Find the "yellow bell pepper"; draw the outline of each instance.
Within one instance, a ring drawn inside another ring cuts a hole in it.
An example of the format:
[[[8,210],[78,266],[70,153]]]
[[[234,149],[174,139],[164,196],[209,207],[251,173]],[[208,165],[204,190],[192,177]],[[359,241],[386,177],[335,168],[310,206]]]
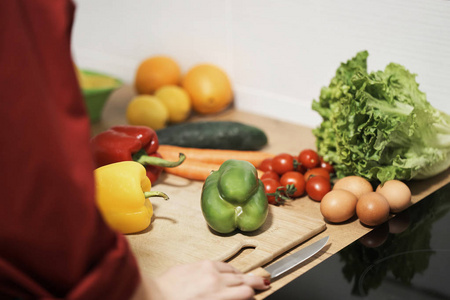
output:
[[[125,234],[138,232],[147,228],[150,224],[153,213],[153,208],[151,202],[146,198],[157,196],[168,199],[167,195],[161,192],[155,191],[151,191],[151,183],[149,179],[146,175],[146,168],[141,164],[134,161],[125,161],[106,165],[96,169],[94,172],[96,184],[96,199],[99,209],[105,220],[112,228]]]

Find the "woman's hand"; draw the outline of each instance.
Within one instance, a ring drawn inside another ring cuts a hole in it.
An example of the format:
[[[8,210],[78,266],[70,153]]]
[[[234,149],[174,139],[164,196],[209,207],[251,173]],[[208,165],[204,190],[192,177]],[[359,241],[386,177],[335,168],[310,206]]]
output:
[[[195,299],[252,299],[255,294],[255,290],[265,290],[270,287],[270,283],[266,281],[261,277],[242,273],[229,264],[223,262],[211,261],[203,261],[198,263],[175,266],[159,277],[151,280],[143,278],[144,292],[141,287],[134,296],[138,296],[142,292],[146,294],[145,299],[165,299],[169,300],[174,299],[180,300]]]

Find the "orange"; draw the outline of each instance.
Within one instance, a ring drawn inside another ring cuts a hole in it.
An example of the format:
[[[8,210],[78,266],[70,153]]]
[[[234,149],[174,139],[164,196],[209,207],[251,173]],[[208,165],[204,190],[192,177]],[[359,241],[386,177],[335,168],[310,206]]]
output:
[[[226,73],[218,67],[210,64],[201,64],[194,67],[187,72],[182,81],[182,87],[187,91],[190,96],[193,110],[202,114],[210,114],[219,112],[223,110],[232,102],[233,94],[230,81]]]
[[[151,94],[157,89],[162,86],[171,84],[176,86],[179,82],[181,77],[181,71],[179,65],[172,58],[165,56],[153,56],[143,61],[138,67],[135,78],[135,87],[139,95],[140,94]]]

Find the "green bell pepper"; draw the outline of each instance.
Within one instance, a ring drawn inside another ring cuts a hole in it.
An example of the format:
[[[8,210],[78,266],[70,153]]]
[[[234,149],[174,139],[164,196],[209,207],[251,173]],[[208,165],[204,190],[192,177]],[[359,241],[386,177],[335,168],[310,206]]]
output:
[[[258,177],[257,169],[250,163],[246,161],[230,159],[224,162],[217,171],[213,171],[206,179],[202,189],[201,202],[201,206],[204,218],[211,228],[220,233],[229,233],[238,228],[242,231],[254,231],[263,225],[268,215],[268,202],[262,181]]]

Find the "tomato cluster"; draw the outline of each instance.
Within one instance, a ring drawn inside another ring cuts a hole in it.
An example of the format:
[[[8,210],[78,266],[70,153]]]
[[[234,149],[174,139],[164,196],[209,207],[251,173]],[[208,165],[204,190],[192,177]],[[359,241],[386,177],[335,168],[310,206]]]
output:
[[[279,204],[288,199],[301,197],[305,192],[312,199],[320,202],[324,195],[331,190],[330,175],[334,173],[334,169],[332,165],[326,162],[319,156],[317,152],[311,149],[305,149],[300,152],[298,157],[287,153],[281,153],[271,158],[266,159],[260,163],[259,169],[264,172],[261,179],[265,187],[265,191],[270,204]]]

